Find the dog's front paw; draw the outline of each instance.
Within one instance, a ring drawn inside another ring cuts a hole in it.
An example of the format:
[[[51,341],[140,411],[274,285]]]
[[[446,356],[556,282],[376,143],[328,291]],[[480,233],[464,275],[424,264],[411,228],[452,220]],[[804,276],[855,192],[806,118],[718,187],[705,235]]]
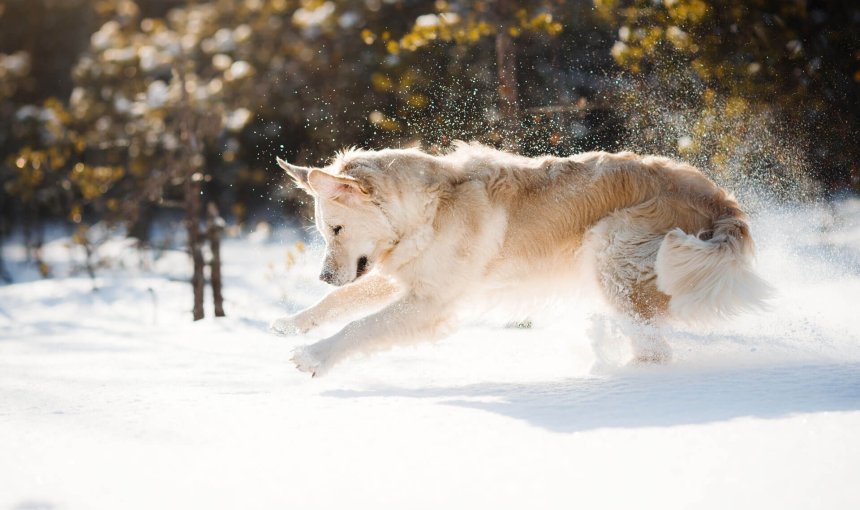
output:
[[[312,377],[319,377],[328,372],[330,365],[328,362],[328,358],[313,345],[308,345],[304,346],[300,346],[293,350],[292,356],[291,360],[300,371],[310,373]]]
[[[309,331],[310,327],[301,323],[295,316],[291,316],[277,319],[271,323],[269,329],[274,333],[285,336],[293,336],[303,334]]]

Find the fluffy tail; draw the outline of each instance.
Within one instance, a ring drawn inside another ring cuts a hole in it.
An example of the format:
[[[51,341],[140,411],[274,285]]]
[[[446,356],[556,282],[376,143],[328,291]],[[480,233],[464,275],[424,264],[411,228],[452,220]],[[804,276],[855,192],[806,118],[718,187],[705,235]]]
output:
[[[669,306],[671,314],[684,320],[697,321],[723,317],[740,312],[767,308],[765,301],[772,291],[771,286],[754,273],[751,267],[754,249],[754,245],[744,215],[739,209],[732,207],[715,221],[711,237],[689,235],[680,229],[669,231],[662,241],[657,253],[655,266],[658,289],[671,297]]]

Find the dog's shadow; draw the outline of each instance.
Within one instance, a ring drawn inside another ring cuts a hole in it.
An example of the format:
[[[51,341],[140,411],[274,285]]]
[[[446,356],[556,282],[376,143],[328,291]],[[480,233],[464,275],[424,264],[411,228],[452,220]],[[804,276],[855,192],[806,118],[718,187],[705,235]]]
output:
[[[555,432],[566,433],[603,428],[644,428],[713,423],[742,417],[775,418],[803,413],[860,410],[860,363],[755,367],[725,371],[694,371],[672,370],[661,372],[652,370],[616,375],[606,378],[572,379],[541,383],[489,383],[452,387],[410,389],[387,387],[371,390],[331,390],[323,395],[339,398],[401,397],[434,400],[440,404],[476,409],[509,417]]]

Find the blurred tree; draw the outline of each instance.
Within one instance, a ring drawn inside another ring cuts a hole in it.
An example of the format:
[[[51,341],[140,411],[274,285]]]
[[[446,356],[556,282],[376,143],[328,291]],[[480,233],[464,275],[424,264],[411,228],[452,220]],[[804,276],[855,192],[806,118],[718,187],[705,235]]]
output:
[[[13,99],[22,80],[30,71],[30,55],[20,51],[12,54],[0,54],[0,148],[4,149],[0,156],[5,156],[10,147],[11,129],[16,107]],[[0,157],[0,279],[11,282],[11,277],[5,269],[2,248],[2,243],[12,228],[13,212],[9,181],[15,177],[12,164],[6,157]],[[0,19],[2,19],[2,7],[0,7]]]
[[[858,7],[833,1],[716,3],[703,0],[486,1],[392,0],[6,0],[0,7],[0,238],[17,220],[38,247],[40,217],[67,217],[84,249],[93,242],[86,225],[99,221],[124,225],[145,247],[152,218],[163,208],[182,208],[195,272],[195,291],[202,304],[203,268],[201,244],[219,231],[216,206],[241,226],[253,214],[267,214],[274,194],[290,213],[310,214],[305,195],[288,187],[272,192],[283,180],[272,164],[275,154],[303,164],[320,164],[336,150],[354,144],[369,148],[420,144],[432,151],[442,149],[456,138],[478,140],[532,154],[626,147],[683,156],[726,176],[741,168],[760,182],[795,183],[811,168],[838,185],[857,164]]]
[[[537,34],[545,36],[557,36],[562,30],[563,24],[553,17],[553,12],[556,8],[555,2],[521,2],[514,0],[498,0],[494,2],[470,2],[446,1],[426,2],[423,13],[415,17],[410,30],[398,37],[392,36],[391,30],[387,24],[375,29],[365,28],[361,34],[366,43],[372,44],[378,39],[392,56],[404,51],[413,52],[436,43],[449,47],[466,46],[474,46],[487,37],[492,37],[496,72],[496,108],[487,108],[493,118],[497,132],[493,134],[495,142],[512,148],[519,147],[520,129],[520,98],[517,74],[518,55],[515,40],[525,34]],[[412,96],[412,106],[420,106],[424,101],[418,96]]]
[[[645,105],[633,111],[633,132],[644,136],[641,142],[658,150],[673,150],[701,160],[721,172],[748,171],[767,181],[796,180],[810,171],[837,187],[846,185],[851,171],[857,179],[859,148],[855,142],[860,124],[860,7],[847,1],[734,1],[678,0],[655,2],[648,0],[594,0],[597,11],[617,29],[617,39],[611,53],[619,64],[639,77],[629,97],[632,104]]]
[[[58,203],[58,196],[68,197],[68,191],[56,186],[67,181],[55,165],[66,162],[70,147],[48,147],[57,138],[68,141],[69,136],[63,123],[64,111],[63,102],[51,98],[66,97],[71,85],[69,70],[92,30],[93,18],[89,0],[71,0],[64,2],[45,0],[8,0],[0,3],[0,242],[8,235],[16,218],[24,228],[28,257],[35,257],[44,275],[49,270],[38,255],[42,237],[41,218],[46,215],[66,214],[71,206],[69,199]]]
[[[245,98],[254,96],[254,67],[242,58],[239,48],[251,51],[246,43],[253,29],[247,24],[225,29],[219,22],[219,6],[229,9],[232,2],[216,4],[193,4],[170,11],[166,20],[141,17],[138,5],[130,0],[105,0],[98,4],[99,13],[109,18],[93,35],[90,48],[74,69],[75,86],[70,101],[73,114],[88,148],[82,173],[92,164],[115,164],[127,169],[122,179],[101,194],[122,197],[114,203],[118,216],[135,224],[141,217],[140,211],[153,205],[171,205],[179,195],[185,210],[188,247],[193,261],[194,319],[203,318],[204,262],[201,245],[206,234],[201,232],[203,185],[213,180],[213,173],[235,162],[235,154],[221,152],[252,118],[252,112],[244,106]],[[216,306],[216,315],[224,315],[220,301]],[[228,12],[231,19],[242,18]],[[220,297],[220,289],[214,289],[214,294]]]
[[[0,5],[0,53],[25,52],[30,58],[30,72],[19,80],[16,98],[19,103],[39,104],[50,97],[67,97],[72,87],[70,71],[78,55],[86,46],[89,38],[97,23],[92,0],[4,0]]]
[[[40,106],[28,105],[20,107],[16,113],[12,132],[16,141],[22,147],[7,159],[7,170],[4,174],[3,191],[7,196],[15,198],[23,210],[25,242],[31,257],[35,258],[44,277],[50,270],[41,260],[39,252],[42,242],[41,219],[46,213],[53,216],[66,214],[77,224],[81,224],[81,211],[86,202],[98,196],[101,188],[109,185],[119,177],[117,168],[101,167],[92,169],[84,175],[78,159],[82,143],[77,134],[70,128],[71,117],[63,102],[51,97]]]
[[[474,139],[533,155],[546,153],[567,154],[573,151],[613,146],[617,124],[601,101],[590,101],[613,84],[602,76],[612,63],[607,50],[611,42],[607,29],[599,27],[590,4],[582,2],[439,2],[396,2],[369,15],[360,35],[369,48],[385,50],[380,65],[371,68],[371,85],[378,96],[368,117],[373,125],[372,144],[421,143],[432,150],[448,145],[452,139]]]

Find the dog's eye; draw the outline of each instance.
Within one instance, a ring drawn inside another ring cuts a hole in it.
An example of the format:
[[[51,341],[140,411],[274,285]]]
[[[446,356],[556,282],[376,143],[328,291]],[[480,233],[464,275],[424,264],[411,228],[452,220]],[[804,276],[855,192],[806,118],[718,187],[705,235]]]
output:
[[[337,226],[332,227],[332,230],[334,235],[338,235],[341,230],[342,230],[342,226],[341,225],[337,225]]]

